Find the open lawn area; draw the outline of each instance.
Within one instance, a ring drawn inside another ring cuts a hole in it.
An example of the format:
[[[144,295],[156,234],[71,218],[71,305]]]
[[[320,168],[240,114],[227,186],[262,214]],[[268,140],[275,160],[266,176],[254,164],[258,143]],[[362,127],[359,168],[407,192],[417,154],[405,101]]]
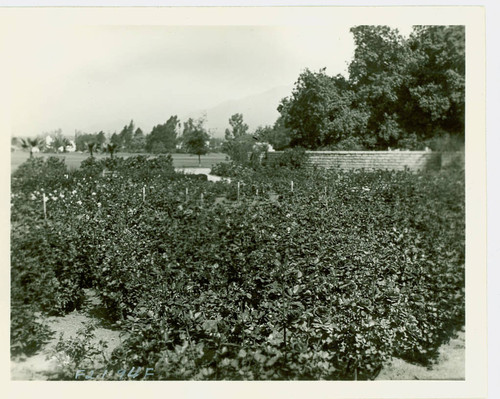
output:
[[[74,169],[78,168],[83,160],[89,157],[89,153],[39,153],[34,155],[36,157],[45,157],[54,156],[60,158],[64,158],[66,163],[70,169]],[[173,153],[172,155],[174,167],[178,168],[185,167],[198,167],[198,157],[195,155]],[[215,164],[226,160],[226,155],[221,153],[210,153],[201,157],[201,167],[208,168]],[[11,152],[11,172],[17,169],[17,167],[29,158],[29,152],[19,151]],[[119,153],[116,156],[125,158],[136,155],[141,155],[156,156],[151,154],[141,154]],[[95,154],[96,160],[110,156],[105,154]]]

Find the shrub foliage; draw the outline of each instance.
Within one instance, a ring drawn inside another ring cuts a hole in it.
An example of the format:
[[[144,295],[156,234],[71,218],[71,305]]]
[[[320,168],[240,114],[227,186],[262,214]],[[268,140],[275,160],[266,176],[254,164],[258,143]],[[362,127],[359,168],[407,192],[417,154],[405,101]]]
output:
[[[54,180],[50,175],[24,173],[31,165],[22,166],[12,182],[12,303],[61,314],[81,306],[83,288],[94,287],[116,324],[129,333],[125,343],[115,350],[108,367],[154,366],[157,379],[370,379],[392,355],[427,364],[436,356],[438,347],[464,324],[464,266],[465,262],[464,171],[452,169],[436,172],[341,172],[286,168],[242,169],[233,174],[232,182],[211,182],[191,179],[174,173],[169,158],[148,159],[138,156],[106,165],[114,174],[102,173],[102,163],[87,160],[81,169]],[[42,209],[41,192],[48,196],[46,221]],[[16,321],[11,326],[18,337],[22,324]],[[232,199],[222,204],[216,200],[223,194]]]

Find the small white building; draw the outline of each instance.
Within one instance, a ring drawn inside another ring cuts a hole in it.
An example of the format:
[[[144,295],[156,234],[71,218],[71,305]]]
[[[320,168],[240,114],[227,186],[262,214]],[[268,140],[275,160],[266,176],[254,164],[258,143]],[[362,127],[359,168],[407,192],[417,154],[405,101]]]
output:
[[[69,140],[70,145],[66,147],[66,151],[69,152],[75,152],[76,150],[76,145],[74,141],[75,140]]]
[[[264,142],[256,142],[253,147],[254,150],[260,149],[264,151],[265,152],[275,152],[275,151],[272,145],[268,143]]]
[[[45,138],[45,143],[47,147],[50,147],[54,140],[50,135],[47,135]]]

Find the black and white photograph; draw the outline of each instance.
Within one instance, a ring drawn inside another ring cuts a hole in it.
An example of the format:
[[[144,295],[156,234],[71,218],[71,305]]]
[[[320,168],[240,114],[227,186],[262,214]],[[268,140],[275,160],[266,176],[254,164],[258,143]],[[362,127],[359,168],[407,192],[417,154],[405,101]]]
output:
[[[10,193],[7,224],[10,355],[10,381],[51,381],[120,386],[178,382],[213,381],[223,391],[230,381],[249,391],[263,382],[351,383],[355,397],[379,397],[371,386],[409,397],[483,394],[486,375],[486,296],[484,122],[471,123],[484,114],[484,15],[480,7],[439,9],[407,8],[266,7],[83,9],[2,9],[2,21],[14,20],[4,28],[9,98],[9,155],[5,159]],[[308,394],[287,385],[291,397]],[[437,391],[439,384],[449,384],[449,390]]]

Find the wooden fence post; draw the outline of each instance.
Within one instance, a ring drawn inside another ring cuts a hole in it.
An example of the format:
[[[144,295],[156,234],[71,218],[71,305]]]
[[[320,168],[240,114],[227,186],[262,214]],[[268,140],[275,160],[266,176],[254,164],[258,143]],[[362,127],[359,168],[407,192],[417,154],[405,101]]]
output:
[[[47,219],[46,206],[46,201],[47,199],[44,192],[43,195],[43,205],[44,219]]]

